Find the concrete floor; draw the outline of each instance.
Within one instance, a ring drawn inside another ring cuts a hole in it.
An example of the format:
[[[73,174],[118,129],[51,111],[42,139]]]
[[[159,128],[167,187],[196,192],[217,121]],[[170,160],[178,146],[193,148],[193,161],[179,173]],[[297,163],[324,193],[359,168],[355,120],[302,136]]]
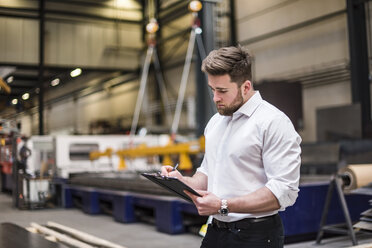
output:
[[[12,208],[12,198],[9,194],[0,193],[0,223],[9,222],[25,227],[29,227],[31,222],[35,222],[42,225],[47,223],[49,220],[81,231],[123,246],[130,248],[144,248],[148,247],[155,248],[162,248],[166,247],[181,248],[199,247],[203,237],[192,234],[186,234],[170,235],[158,232],[153,225],[141,223],[126,224],[115,222],[111,216],[103,215],[90,215],[84,214],[80,209],[64,209],[20,210]],[[348,237],[335,237],[337,238],[323,239],[321,245],[316,245],[314,241],[285,245],[285,248],[324,248],[351,247],[352,243]],[[368,234],[358,234],[357,237],[359,244],[371,244],[368,248],[372,248],[372,232]]]
[[[336,248],[349,247],[353,247],[351,241],[348,237],[342,236],[338,237],[330,238],[322,240],[321,244],[317,245],[314,241],[304,242],[293,244],[285,245],[285,248]],[[368,234],[364,233],[361,233],[356,235],[358,243],[358,245],[363,246],[357,248],[372,248],[372,233]],[[356,248],[358,246],[353,246]]]
[[[118,244],[131,248],[147,248],[145,247],[158,248],[170,247],[181,248],[200,247],[202,238],[194,234],[188,234],[170,235],[158,232],[153,225],[141,223],[126,224],[115,222],[111,216],[103,215],[90,215],[84,214],[80,209],[54,209],[32,210],[20,210],[12,208],[12,199],[10,195],[0,193],[0,223],[7,222],[13,223],[25,227],[29,227],[31,222],[35,222],[42,225],[47,223],[49,220],[81,231],[109,241]]]

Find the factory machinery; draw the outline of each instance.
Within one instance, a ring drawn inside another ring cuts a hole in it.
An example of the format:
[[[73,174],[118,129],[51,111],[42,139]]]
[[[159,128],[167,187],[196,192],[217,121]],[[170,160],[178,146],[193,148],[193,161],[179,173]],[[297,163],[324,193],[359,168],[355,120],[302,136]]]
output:
[[[12,167],[14,158],[13,155],[13,151],[15,148],[14,143],[17,142],[17,133],[20,131],[16,127],[15,123],[4,119],[0,119],[0,189],[4,192],[8,192],[12,190]]]
[[[152,172],[159,171],[162,165],[172,165],[179,163],[178,169],[185,174],[192,174],[202,159],[204,148],[204,139],[171,143],[168,135],[139,137],[134,136],[34,136],[27,141],[32,154],[28,159],[29,191],[24,187],[23,199],[28,199],[29,203],[43,202],[47,199],[54,199],[54,204],[66,207],[78,207],[87,213],[94,214],[107,213],[112,215],[116,221],[127,223],[142,220],[156,224],[159,231],[170,233],[179,233],[188,230],[188,226],[196,223],[199,228],[206,219],[198,216],[194,206],[139,175],[143,172]],[[331,224],[345,222],[343,207],[335,193],[332,199],[327,199],[328,190],[332,176],[348,168],[350,164],[364,164],[371,160],[372,141],[359,141],[339,142],[316,144],[303,144],[300,192],[296,204],[281,213],[288,241],[315,237],[319,227],[325,203],[329,200],[329,209],[327,223]],[[354,178],[351,172],[342,175],[349,175],[349,179],[344,180],[342,187],[350,192],[344,196],[352,222],[359,220],[360,214],[369,208],[368,202],[371,198],[368,188],[357,184],[358,178]],[[369,176],[369,172],[363,174]]]
[[[127,223],[142,220],[157,224],[159,230],[168,233],[178,233],[194,227],[197,231],[207,218],[198,216],[196,210],[192,204],[176,197],[171,193],[140,176],[140,172],[152,172],[159,171],[162,165],[173,165],[179,162],[179,169],[186,173],[193,173],[194,165],[200,163],[204,149],[204,138],[186,142],[171,142],[168,135],[153,136],[149,135],[144,137],[119,135],[113,136],[93,136],[33,136],[27,142],[27,147],[31,150],[31,154],[28,158],[26,171],[19,170],[18,188],[16,194],[18,202],[15,204],[20,208],[32,209],[46,207],[78,207],[90,214],[106,213],[114,216],[115,220]],[[173,212],[173,217],[166,216]]]
[[[204,138],[189,140],[185,137],[180,141],[172,141],[169,135],[151,136],[138,136],[124,135],[70,136],[33,136],[20,146],[26,145],[31,151],[25,171],[19,169],[18,190],[18,208],[77,207],[90,214],[111,214],[116,221],[127,223],[145,221],[155,224],[159,231],[167,233],[179,233],[191,230],[198,231],[207,218],[198,216],[194,206],[141,176],[140,172],[152,172],[159,171],[162,165],[174,165],[179,162],[179,169],[184,174],[192,174],[201,162],[204,150]],[[295,205],[280,213],[284,223],[287,242],[315,238],[321,222],[325,225],[345,222],[345,212],[338,193],[331,198],[327,197],[332,175],[341,175],[343,194],[351,222],[358,221],[361,213],[370,208],[371,190],[365,182],[361,185],[361,177],[353,175],[352,164],[366,164],[372,160],[372,141],[366,140],[352,141],[302,144],[302,157],[300,191]],[[327,219],[323,219],[326,202],[328,206]],[[7,142],[6,146],[1,146],[2,150],[12,147]],[[367,176],[366,183],[372,173],[361,173]],[[13,149],[19,151],[20,147]]]

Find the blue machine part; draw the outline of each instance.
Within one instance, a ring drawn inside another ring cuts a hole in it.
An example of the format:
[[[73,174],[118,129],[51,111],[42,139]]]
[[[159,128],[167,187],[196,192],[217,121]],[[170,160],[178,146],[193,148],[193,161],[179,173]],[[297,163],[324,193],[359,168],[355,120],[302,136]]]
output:
[[[82,201],[82,206],[74,206],[82,208],[84,212],[91,214],[97,214],[102,212],[99,205],[100,201],[107,201],[111,202],[113,209],[112,215],[116,221],[126,223],[136,222],[135,207],[145,207],[153,209],[154,213],[156,227],[158,231],[171,234],[181,233],[185,231],[184,221],[182,214],[186,213],[198,215],[197,211],[194,205],[179,198],[164,196],[157,196],[145,194],[138,194],[131,192],[97,189],[71,185],[64,185],[64,206],[67,208],[74,207],[73,197],[79,197]],[[319,228],[321,218],[327,194],[329,182],[316,183],[301,185],[299,195],[295,204],[284,211],[280,212],[283,222],[286,237],[298,236],[317,233]],[[360,213],[370,208],[368,201],[372,198],[370,195],[354,194],[350,194],[345,196],[348,206],[351,220],[355,221],[359,219]],[[333,224],[344,223],[345,221],[338,194],[335,189],[332,198],[328,215],[327,224]]]
[[[286,237],[290,236],[314,233],[318,232],[327,194],[329,183],[325,182],[324,183],[301,185],[299,194],[296,202],[293,206],[289,207],[284,211],[280,213],[283,223]],[[350,216],[352,221],[358,220],[360,216],[360,213],[370,208],[368,201],[372,198],[370,195],[350,194],[345,196],[346,201],[349,209]],[[345,220],[338,194],[337,194],[336,189],[333,194],[328,214],[327,224],[345,223]]]

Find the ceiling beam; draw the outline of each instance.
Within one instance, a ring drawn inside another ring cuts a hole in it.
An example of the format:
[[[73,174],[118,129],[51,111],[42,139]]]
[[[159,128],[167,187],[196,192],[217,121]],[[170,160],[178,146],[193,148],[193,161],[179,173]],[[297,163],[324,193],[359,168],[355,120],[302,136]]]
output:
[[[57,66],[53,65],[53,66],[49,65],[45,65],[45,70],[47,71],[51,70],[52,71],[65,71],[72,70],[77,68],[81,68],[84,71],[105,72],[112,72],[119,71],[125,73],[129,73],[137,70],[135,69],[116,68],[110,67],[102,67],[86,66],[82,65],[70,66]],[[38,64],[32,64],[12,63],[8,63],[0,62],[0,67],[3,66],[13,66],[17,68],[17,70],[22,70],[20,69],[29,70],[38,70]]]

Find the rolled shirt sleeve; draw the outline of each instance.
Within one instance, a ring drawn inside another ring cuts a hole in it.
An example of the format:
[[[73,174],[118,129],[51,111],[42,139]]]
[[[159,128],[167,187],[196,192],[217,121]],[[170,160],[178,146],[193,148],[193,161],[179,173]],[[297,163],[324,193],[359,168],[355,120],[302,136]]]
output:
[[[300,168],[301,160],[300,156],[301,152],[300,144],[301,140],[300,136],[298,135],[288,117],[284,115],[279,115],[271,122],[268,125],[263,131],[263,143],[262,156],[264,168],[268,180],[265,185],[275,196],[278,200],[280,205],[280,209],[282,212],[285,208],[294,204],[298,195],[299,189]]]

